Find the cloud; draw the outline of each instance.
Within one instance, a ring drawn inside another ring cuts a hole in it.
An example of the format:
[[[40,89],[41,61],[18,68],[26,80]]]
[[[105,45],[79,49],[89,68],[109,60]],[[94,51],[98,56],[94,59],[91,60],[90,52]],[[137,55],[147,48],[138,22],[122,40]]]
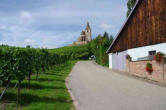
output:
[[[30,39],[25,39],[24,43],[28,45],[30,45],[35,42],[34,40]]]
[[[30,13],[31,12],[23,11],[20,13],[20,17],[24,19],[24,18],[27,19],[31,18],[32,17]]]
[[[84,30],[87,22],[89,20],[92,31],[93,39],[98,34],[104,33],[106,31],[111,34],[115,35],[119,30],[121,26],[126,18],[126,1],[122,0],[114,1],[116,0],[72,0],[68,1],[54,0],[56,1],[50,0],[26,0],[28,1],[17,0],[13,1],[9,0],[2,0],[0,6],[1,10],[0,11],[0,44],[4,43],[10,45],[17,46],[21,46],[25,47],[26,45],[30,45],[33,47],[40,47],[55,48],[71,44],[72,42],[76,40],[82,30]]]
[[[21,25],[27,25],[31,23],[32,23],[33,19],[31,13],[27,11],[22,11],[20,12],[20,16],[19,20],[20,18],[19,23]]]
[[[105,30],[112,29],[110,28],[115,28],[115,25],[108,24],[104,23],[103,23],[99,25],[99,27]]]

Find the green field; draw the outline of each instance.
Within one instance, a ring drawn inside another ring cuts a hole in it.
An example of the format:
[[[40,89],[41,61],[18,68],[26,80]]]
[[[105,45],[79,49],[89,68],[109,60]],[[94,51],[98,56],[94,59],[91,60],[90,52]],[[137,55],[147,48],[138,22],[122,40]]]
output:
[[[1,100],[0,109],[3,110],[71,110],[75,109],[73,107],[72,100],[69,94],[65,84],[65,80],[66,78],[69,74],[72,69],[72,68],[76,62],[77,61],[69,61],[65,64],[62,64],[58,66],[54,66],[53,69],[48,70],[44,72],[40,71],[39,79],[37,80],[35,79],[35,75],[32,75],[32,79],[30,85],[30,89],[28,89],[28,82],[29,81],[25,80],[22,82],[21,91],[21,107],[19,107],[17,108],[16,100],[17,96],[17,89],[14,89],[15,81],[12,81],[10,87],[5,94],[2,101]],[[0,90],[1,92],[3,88],[0,88]]]

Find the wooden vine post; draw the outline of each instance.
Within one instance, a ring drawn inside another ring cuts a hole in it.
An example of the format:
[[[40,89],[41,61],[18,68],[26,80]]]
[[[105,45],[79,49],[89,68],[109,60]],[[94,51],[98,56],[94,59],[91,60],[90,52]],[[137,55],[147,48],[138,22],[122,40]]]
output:
[[[19,80],[18,83],[18,88],[17,101],[17,106],[18,108],[21,102],[21,80]]]

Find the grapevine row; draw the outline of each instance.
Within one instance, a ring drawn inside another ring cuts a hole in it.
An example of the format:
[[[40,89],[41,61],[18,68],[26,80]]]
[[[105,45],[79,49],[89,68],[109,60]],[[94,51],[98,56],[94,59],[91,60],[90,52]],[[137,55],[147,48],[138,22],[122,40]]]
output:
[[[44,72],[46,69],[48,70],[54,66],[55,65],[63,64],[64,63],[68,60],[69,56],[65,55],[55,54],[57,53],[50,52],[46,49],[34,49],[29,47],[25,48],[6,47],[2,48],[0,48],[0,81],[1,85],[5,86],[5,84],[8,88],[8,86],[12,80],[17,80],[18,82],[18,91],[17,104],[21,103],[20,102],[20,96],[21,84],[23,80],[27,79],[29,87],[30,87],[31,75],[35,73],[36,75],[36,80],[37,80],[39,75],[39,71],[41,68]]]

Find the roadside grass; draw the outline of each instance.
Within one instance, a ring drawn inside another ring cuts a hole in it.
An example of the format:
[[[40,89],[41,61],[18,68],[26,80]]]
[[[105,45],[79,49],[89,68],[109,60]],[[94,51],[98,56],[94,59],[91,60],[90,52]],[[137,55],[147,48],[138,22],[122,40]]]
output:
[[[66,77],[68,76],[73,67],[76,62],[77,61],[70,61],[65,64],[57,66],[56,66],[48,71],[44,72],[41,72],[41,73],[38,80],[35,80],[35,75],[32,76],[31,85],[30,84],[30,89],[28,89],[28,84],[27,80],[23,81],[21,89],[21,107],[18,108],[16,107],[17,89],[13,89],[14,84],[15,86],[15,81],[13,81],[10,87],[7,91],[3,98],[3,99],[0,103],[0,110],[74,110],[73,103],[71,98],[66,87],[65,82]],[[2,91],[2,87],[0,90],[1,91]]]

